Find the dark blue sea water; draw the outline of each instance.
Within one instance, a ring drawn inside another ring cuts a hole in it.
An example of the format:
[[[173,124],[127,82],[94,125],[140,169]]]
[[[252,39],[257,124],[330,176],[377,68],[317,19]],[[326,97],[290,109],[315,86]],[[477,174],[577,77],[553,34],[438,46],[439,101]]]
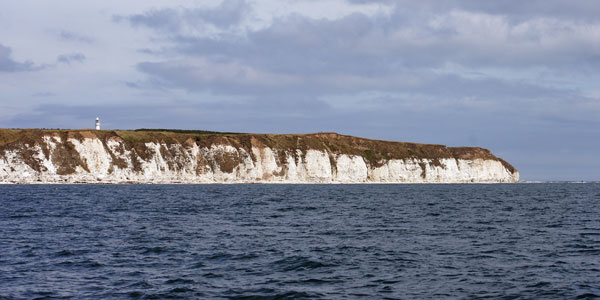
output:
[[[482,298],[515,299],[590,299],[600,297],[600,184],[515,184],[471,185],[36,185],[0,186],[0,299],[362,299],[471,299]]]

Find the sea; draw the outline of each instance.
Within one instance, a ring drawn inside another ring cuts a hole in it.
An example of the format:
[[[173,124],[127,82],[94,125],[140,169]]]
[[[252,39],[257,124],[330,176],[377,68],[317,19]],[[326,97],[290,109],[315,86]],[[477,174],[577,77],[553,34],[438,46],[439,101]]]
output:
[[[530,183],[526,184],[269,185],[0,185],[0,299],[419,299],[600,299],[600,183]]]

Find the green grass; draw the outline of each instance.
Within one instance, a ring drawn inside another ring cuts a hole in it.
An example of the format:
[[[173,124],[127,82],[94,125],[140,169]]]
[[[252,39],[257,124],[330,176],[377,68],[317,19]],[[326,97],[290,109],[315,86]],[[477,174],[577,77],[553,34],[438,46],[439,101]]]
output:
[[[185,134],[216,135],[233,135],[242,134],[244,133],[228,132],[207,131],[203,130],[194,130],[172,129],[154,129],[143,128],[139,129],[136,129],[133,131],[138,132],[168,132]]]

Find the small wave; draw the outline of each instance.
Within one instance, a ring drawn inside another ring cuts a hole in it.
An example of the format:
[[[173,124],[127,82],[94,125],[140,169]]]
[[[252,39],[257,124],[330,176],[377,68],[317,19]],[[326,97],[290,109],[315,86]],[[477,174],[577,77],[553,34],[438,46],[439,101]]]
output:
[[[297,291],[293,291],[279,292],[273,289],[267,288],[260,288],[262,289],[244,290],[230,290],[225,293],[228,294],[234,294],[225,298],[234,300],[241,299],[271,300],[280,299],[318,299],[322,297],[322,295],[314,293],[310,293]]]
[[[195,290],[190,288],[184,287],[178,287],[171,290],[170,289],[170,293],[184,293],[195,292]]]
[[[222,252],[221,252],[213,254],[205,258],[208,260],[224,261],[227,260],[245,260],[254,259],[259,257],[257,254],[253,253],[246,253],[234,255],[234,254]]]
[[[11,219],[15,219],[26,218],[30,218],[34,216],[28,215],[12,215],[8,217]],[[2,299],[1,297],[0,300]]]
[[[195,290],[188,288],[182,287],[184,288],[178,287],[180,288],[175,288],[168,291],[154,294],[145,295],[143,299],[179,299],[181,298],[186,299],[190,297],[191,295],[189,294],[195,294],[194,296],[201,296],[201,294],[196,294]]]
[[[542,281],[540,282],[539,282],[535,284],[531,285],[527,285],[526,287],[531,288],[537,288],[549,286],[552,284],[550,282],[546,282]]]
[[[134,283],[128,286],[128,288],[135,288],[146,289],[150,289],[154,287],[154,286],[147,282],[143,280]]]
[[[584,249],[595,249],[595,247],[594,246],[590,246],[583,244],[578,243],[576,244],[571,244],[566,246],[567,248]]]
[[[291,284],[310,285],[315,285],[334,284],[343,282],[343,280],[335,279],[325,279],[311,278],[310,279],[302,280],[285,281],[284,284]]]
[[[591,293],[583,293],[585,294],[581,294],[577,296],[576,295],[576,299],[600,299],[600,295],[595,294]]]
[[[233,256],[233,255],[228,253],[222,252],[217,252],[219,253],[215,253],[205,258],[208,260],[217,260],[219,261],[231,259]]]
[[[335,266],[333,265],[309,259],[310,258],[299,256],[294,256],[279,260],[273,263],[276,268],[282,271],[289,271],[310,270],[319,268],[330,267]]]
[[[56,257],[67,257],[72,256],[85,254],[89,252],[88,250],[62,250],[56,253],[55,254]]]
[[[162,247],[145,247],[143,252],[141,253],[146,254],[160,254],[168,251],[166,248]]]
[[[191,267],[192,269],[196,269],[205,267],[205,264],[202,262],[198,262],[194,263]]]
[[[206,278],[221,278],[225,276],[221,274],[211,273],[213,272],[209,272],[201,275]]]
[[[385,285],[391,284],[395,284],[401,282],[401,280],[385,279],[374,280],[373,282],[381,284],[387,284]]]
[[[138,299],[143,297],[144,295],[144,293],[137,291],[132,291],[127,294],[128,297],[132,299]]]
[[[385,293],[391,293],[393,292],[393,288],[390,286],[385,286],[381,288],[380,291],[380,292]]]
[[[179,278],[175,278],[177,279],[170,279],[165,282],[165,284],[171,285],[176,284],[194,284],[195,282],[194,280]]]
[[[277,196],[270,196],[263,200],[265,200],[265,201],[278,203],[283,201],[287,199],[285,197]]]
[[[300,212],[305,211],[313,211],[321,209],[319,207],[311,206],[288,206],[290,207],[285,207],[277,209],[278,212],[289,212],[296,211]]]
[[[126,273],[127,276],[134,277],[138,277],[143,275],[146,273],[139,271],[134,271]]]
[[[93,260],[87,259],[88,260],[78,261],[74,261],[68,260],[62,261],[56,264],[56,265],[63,266],[73,266],[77,267],[94,268],[99,268],[105,266]]]
[[[89,259],[79,262],[77,262],[76,265],[81,266],[83,266],[89,268],[97,268],[104,267],[104,265],[96,261],[91,259]]]
[[[581,232],[583,233],[579,233],[579,235],[584,237],[591,236],[599,236],[600,234],[600,232]]]

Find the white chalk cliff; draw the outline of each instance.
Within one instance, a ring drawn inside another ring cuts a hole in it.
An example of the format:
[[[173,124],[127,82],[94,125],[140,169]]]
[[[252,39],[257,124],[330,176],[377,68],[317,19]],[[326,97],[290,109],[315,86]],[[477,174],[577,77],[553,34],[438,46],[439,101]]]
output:
[[[137,146],[116,134],[100,136],[87,130],[84,134],[41,132],[37,139],[22,139],[13,141],[0,148],[0,183],[473,183],[519,182],[519,173],[507,163],[480,148],[472,148],[486,155],[471,155],[468,150],[463,150],[461,155],[434,157],[420,157],[416,155],[400,158],[389,157],[379,158],[368,155],[372,151],[337,150],[341,142],[369,140],[337,135],[330,146],[327,136],[317,136],[324,146],[278,147],[275,142],[269,146],[269,136],[264,134],[262,139],[251,135],[245,136],[246,144],[241,143],[242,138],[228,137],[216,137],[209,141],[191,137],[181,142],[153,140],[139,141]],[[434,145],[446,153],[451,153],[450,148]],[[389,147],[393,147],[395,142],[386,142]],[[308,137],[297,136],[298,141]]]

